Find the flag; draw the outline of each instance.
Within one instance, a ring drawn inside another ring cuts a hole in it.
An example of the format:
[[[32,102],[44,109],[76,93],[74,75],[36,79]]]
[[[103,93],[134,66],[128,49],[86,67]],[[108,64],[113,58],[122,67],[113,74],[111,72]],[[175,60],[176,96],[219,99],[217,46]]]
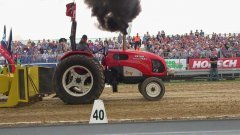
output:
[[[4,29],[3,34],[2,41],[6,41],[6,26],[4,24]]]
[[[73,1],[72,3],[68,3],[66,6],[66,16],[68,16],[72,18],[72,20],[75,20],[76,9],[76,5]]]
[[[6,39],[6,26],[4,25],[3,37],[2,38],[1,44],[5,50],[7,48]]]
[[[12,55],[12,28],[10,31],[8,42],[8,48],[7,49],[10,55]]]
[[[4,46],[0,46],[0,53],[5,59],[7,63],[6,62],[8,69],[9,67],[9,70],[11,73],[15,71],[15,64],[14,60],[11,56],[7,50],[4,50],[6,49],[2,47]]]

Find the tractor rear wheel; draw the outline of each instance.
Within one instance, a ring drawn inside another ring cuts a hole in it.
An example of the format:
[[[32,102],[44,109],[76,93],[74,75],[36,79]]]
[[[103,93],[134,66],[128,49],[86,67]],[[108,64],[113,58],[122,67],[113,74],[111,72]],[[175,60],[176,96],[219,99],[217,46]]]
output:
[[[159,100],[164,96],[165,92],[165,87],[161,79],[154,77],[150,77],[143,81],[143,83],[141,85],[140,92],[143,96],[146,99],[150,101],[157,101]]]
[[[101,68],[100,64],[93,59],[86,56],[80,55],[74,55],[66,58],[61,61],[58,65],[55,72],[55,78],[54,76],[55,81],[56,91],[57,96],[64,102],[67,104],[84,104],[93,103],[94,100],[99,98],[104,88],[105,84],[105,80],[102,68]]]

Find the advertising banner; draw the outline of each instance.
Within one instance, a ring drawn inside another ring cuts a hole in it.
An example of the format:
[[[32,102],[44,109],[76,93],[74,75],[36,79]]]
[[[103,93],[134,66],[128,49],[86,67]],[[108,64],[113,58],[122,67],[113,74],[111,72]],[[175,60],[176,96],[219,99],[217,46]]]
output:
[[[167,63],[167,67],[171,69],[178,70],[186,70],[187,66],[187,62],[186,59],[165,59],[166,63]]]
[[[218,63],[218,68],[221,69],[233,69],[240,68],[240,58],[219,58]],[[189,70],[195,70],[210,69],[211,64],[210,63],[210,59],[208,58],[204,59],[190,59],[189,62]]]

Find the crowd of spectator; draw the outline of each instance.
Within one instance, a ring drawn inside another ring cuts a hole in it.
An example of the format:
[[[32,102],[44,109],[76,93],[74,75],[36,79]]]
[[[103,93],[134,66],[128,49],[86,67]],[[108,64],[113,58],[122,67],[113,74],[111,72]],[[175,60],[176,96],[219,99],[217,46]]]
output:
[[[152,35],[148,32],[140,37],[140,44],[139,42],[139,38],[136,40],[137,34],[134,36],[127,36],[126,40],[126,44],[128,49],[136,49],[140,48],[147,51],[154,53],[165,58],[173,59],[188,58],[206,58],[213,54],[217,54],[219,58],[226,57],[240,57],[240,34],[231,33],[227,34],[218,34],[214,33],[210,35],[206,35],[201,29],[200,31],[196,30],[195,32],[191,31],[189,33],[182,35],[166,35],[164,31],[159,31],[156,35]],[[71,49],[69,42],[60,43],[58,40],[47,40],[43,39],[42,41],[32,41],[30,40],[26,42],[16,41],[13,42],[12,52],[15,59],[22,63],[30,63],[37,62],[35,63],[50,62],[57,62],[58,58],[62,56],[66,52],[70,51]],[[119,34],[117,37],[102,39],[89,39],[88,42],[89,47],[94,51],[106,46],[110,49],[121,49],[123,41],[123,35]],[[135,41],[138,41],[137,46]]]
[[[64,53],[71,50],[69,44],[67,43],[59,43],[59,41],[51,40],[47,40],[43,39],[41,42],[40,40],[36,42],[29,40],[25,43],[20,41],[15,41],[13,42],[12,53],[14,57],[14,58],[18,60],[18,62],[25,63],[30,63],[34,62],[38,63],[53,62],[57,62],[58,57],[62,55]]]
[[[152,52],[166,58],[172,58],[176,59],[183,58],[208,58],[212,54],[217,54],[219,58],[228,57],[240,57],[240,34],[219,34],[214,33],[211,35],[205,35],[203,31],[201,29],[200,33],[197,29],[193,34],[192,30],[189,34],[182,35],[178,35],[166,36],[164,31],[158,32],[157,36],[152,36],[148,33],[145,34],[143,38],[143,43],[146,47],[148,51]]]

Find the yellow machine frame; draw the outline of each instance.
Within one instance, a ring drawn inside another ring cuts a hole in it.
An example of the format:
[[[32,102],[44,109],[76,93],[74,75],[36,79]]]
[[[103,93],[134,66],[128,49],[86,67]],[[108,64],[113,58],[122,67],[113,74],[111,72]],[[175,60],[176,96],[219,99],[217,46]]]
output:
[[[0,107],[12,107],[17,106],[20,102],[25,103],[29,102],[31,97],[36,97],[39,93],[39,84],[38,71],[38,67],[36,66],[34,67],[28,67],[30,68],[24,67],[17,67],[15,73],[13,74],[11,74],[7,72],[7,68],[3,68],[3,74],[0,74],[0,96],[3,95],[6,97],[6,102],[0,102]]]

